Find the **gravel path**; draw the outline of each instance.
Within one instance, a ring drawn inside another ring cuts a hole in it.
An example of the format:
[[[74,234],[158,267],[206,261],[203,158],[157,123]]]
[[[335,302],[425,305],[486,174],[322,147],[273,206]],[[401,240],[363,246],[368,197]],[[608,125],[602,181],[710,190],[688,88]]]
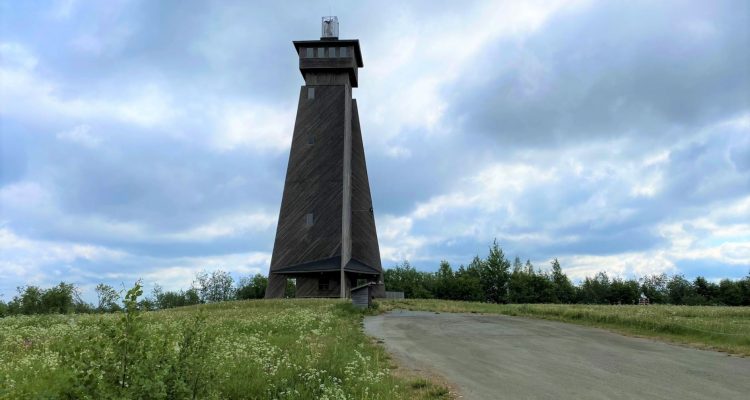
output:
[[[365,330],[369,335],[383,340],[388,351],[407,368],[438,373],[456,385],[464,399],[712,399],[750,399],[750,359],[731,356],[722,353],[699,350],[638,338],[628,337],[602,330],[557,322],[516,317],[405,311],[395,311],[365,319]]]

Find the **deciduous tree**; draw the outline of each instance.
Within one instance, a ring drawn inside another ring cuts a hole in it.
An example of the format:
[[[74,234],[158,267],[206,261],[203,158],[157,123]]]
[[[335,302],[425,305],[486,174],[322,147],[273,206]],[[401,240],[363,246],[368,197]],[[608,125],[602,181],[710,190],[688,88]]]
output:
[[[118,303],[119,301],[119,294],[112,286],[100,283],[95,287],[95,291],[97,296],[97,311],[104,312],[111,312],[120,310],[121,308]]]

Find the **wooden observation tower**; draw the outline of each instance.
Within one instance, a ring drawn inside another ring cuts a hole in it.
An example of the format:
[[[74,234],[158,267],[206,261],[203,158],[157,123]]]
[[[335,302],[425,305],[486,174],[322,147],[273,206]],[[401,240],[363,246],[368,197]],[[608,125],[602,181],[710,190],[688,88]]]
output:
[[[384,298],[383,276],[356,100],[352,98],[352,88],[358,87],[358,70],[363,64],[359,41],[338,39],[338,17],[322,17],[321,40],[294,41],[294,46],[299,56],[299,68],[306,84],[301,87],[285,183],[265,298],[283,298],[288,279],[296,279],[296,297],[348,297],[350,289],[362,283],[375,283],[375,296]]]

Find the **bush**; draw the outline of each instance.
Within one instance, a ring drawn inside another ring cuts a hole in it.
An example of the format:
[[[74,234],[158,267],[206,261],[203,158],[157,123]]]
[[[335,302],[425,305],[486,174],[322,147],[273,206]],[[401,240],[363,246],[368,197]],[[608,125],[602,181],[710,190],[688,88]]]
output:
[[[42,291],[41,298],[41,306],[44,313],[54,313],[65,314],[73,312],[76,300],[78,296],[76,289],[72,284],[61,283],[52,288]]]
[[[242,278],[236,292],[236,298],[240,300],[249,299],[260,299],[264,297],[266,289],[268,285],[268,278],[260,274],[256,274],[251,278]]]
[[[93,307],[89,304],[84,302],[80,299],[77,288],[72,284],[62,282],[58,285],[48,289],[42,289],[36,286],[17,287],[18,293],[8,304],[3,303],[3,310],[1,315],[14,315],[23,314],[27,315],[40,314],[64,314],[78,312],[91,312]]]
[[[200,304],[200,298],[197,289],[191,288],[185,291],[180,290],[179,292],[169,291],[164,292],[158,285],[153,289],[153,295],[154,307],[160,309],[165,309]]]
[[[199,295],[201,303],[207,303],[233,300],[235,295],[233,285],[234,281],[229,273],[221,270],[215,270],[210,273],[203,271],[197,275],[195,284]]]

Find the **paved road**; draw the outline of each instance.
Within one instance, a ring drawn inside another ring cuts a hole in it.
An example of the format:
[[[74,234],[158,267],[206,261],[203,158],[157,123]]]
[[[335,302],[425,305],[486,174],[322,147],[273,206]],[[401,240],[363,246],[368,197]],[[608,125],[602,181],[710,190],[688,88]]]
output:
[[[645,339],[627,337],[602,330],[555,322],[514,317],[401,311],[397,311],[365,319],[365,330],[370,335],[383,340],[387,349],[406,367],[438,373],[455,384],[465,399],[636,399],[641,400],[664,399],[750,399],[750,358],[731,357],[722,353],[692,349]]]

